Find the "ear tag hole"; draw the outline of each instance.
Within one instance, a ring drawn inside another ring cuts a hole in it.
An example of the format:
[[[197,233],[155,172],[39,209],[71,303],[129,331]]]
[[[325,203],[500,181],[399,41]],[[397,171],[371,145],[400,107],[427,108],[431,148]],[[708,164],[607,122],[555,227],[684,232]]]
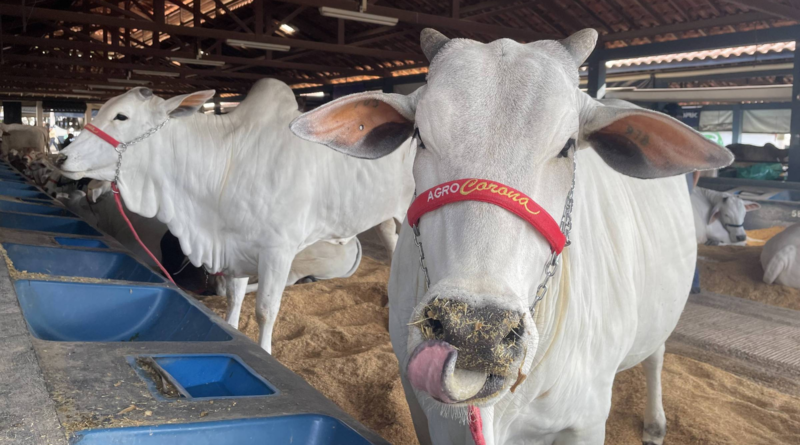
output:
[[[359,130],[362,131],[364,130],[364,126],[363,124],[359,126]]]

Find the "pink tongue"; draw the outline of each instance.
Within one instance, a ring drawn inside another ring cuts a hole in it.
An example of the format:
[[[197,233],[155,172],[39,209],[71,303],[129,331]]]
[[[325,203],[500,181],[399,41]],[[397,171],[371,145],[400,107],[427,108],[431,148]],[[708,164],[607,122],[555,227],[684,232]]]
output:
[[[450,359],[455,360],[457,353],[456,349],[448,343],[434,340],[429,340],[419,345],[415,350],[407,367],[407,377],[414,388],[428,393],[435,398],[445,403],[455,403],[445,392],[443,380],[445,369]]]

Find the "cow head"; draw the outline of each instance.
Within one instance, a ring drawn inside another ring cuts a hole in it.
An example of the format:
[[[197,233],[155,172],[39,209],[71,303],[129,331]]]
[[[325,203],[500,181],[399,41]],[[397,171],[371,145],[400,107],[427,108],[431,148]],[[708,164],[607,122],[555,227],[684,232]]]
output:
[[[431,62],[426,85],[409,96],[369,92],[343,97],[296,118],[291,129],[301,137],[358,158],[378,158],[391,152],[418,130],[414,175],[418,192],[455,179],[482,178],[500,182],[527,194],[558,220],[562,213],[573,175],[573,147],[593,146],[609,166],[626,175],[642,178],[657,178],[726,165],[733,161],[730,153],[670,117],[631,106],[604,106],[579,90],[579,67],[593,50],[598,33],[586,29],[562,41],[539,41],[522,45],[506,38],[486,44],[464,39],[449,39],[430,29],[422,31],[422,49]],[[448,405],[493,404],[529,371],[538,343],[538,332],[529,309],[551,248],[543,236],[520,218],[496,206],[470,201],[450,204],[423,216],[419,228],[432,284],[424,296],[395,296],[405,304],[416,305],[409,324],[407,376],[421,398],[423,392]]]
[[[743,227],[745,217],[747,212],[761,208],[758,203],[743,200],[735,196],[731,195],[725,194],[716,205],[712,209],[708,224],[711,224],[719,220],[728,233],[731,243],[735,244],[746,242],[746,233]]]
[[[154,95],[150,89],[139,87],[111,99],[101,107],[92,123],[118,141],[124,142],[133,140],[168,119],[188,116],[195,112],[210,98],[216,93],[212,90],[202,91],[178,96],[165,100]],[[114,179],[118,154],[111,145],[89,131],[83,131],[62,153],[58,165],[65,176],[76,180],[85,177],[109,181]],[[135,156],[129,152],[126,156]]]

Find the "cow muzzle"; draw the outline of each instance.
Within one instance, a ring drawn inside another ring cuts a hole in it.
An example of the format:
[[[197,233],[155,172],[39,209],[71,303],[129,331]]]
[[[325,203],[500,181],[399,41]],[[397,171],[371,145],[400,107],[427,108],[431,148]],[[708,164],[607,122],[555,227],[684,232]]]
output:
[[[61,167],[67,160],[68,158],[69,157],[63,154],[56,154],[52,159],[52,161],[56,167]]]
[[[407,366],[407,375],[412,386],[418,390],[425,391],[438,401],[449,404],[464,403],[474,403],[491,398],[503,390],[509,379],[516,380],[526,346],[525,319],[523,313],[491,306],[476,307],[459,300],[435,298],[422,309],[421,318],[415,324],[420,330],[424,340],[412,353]]]

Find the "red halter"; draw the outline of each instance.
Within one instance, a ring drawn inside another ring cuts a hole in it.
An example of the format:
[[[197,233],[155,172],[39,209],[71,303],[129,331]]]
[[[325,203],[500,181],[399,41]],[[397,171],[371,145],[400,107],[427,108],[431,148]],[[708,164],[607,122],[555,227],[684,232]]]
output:
[[[560,254],[566,244],[566,238],[559,226],[550,214],[524,193],[500,183],[483,179],[462,179],[443,183],[420,194],[411,205],[407,214],[409,224],[413,227],[417,225],[422,215],[448,204],[461,201],[480,201],[496,205],[510,211],[529,223],[544,236],[549,243],[553,251]]]
[[[137,241],[143,249],[165,275],[171,283],[177,285],[169,273],[151,251],[147,247],[140,238],[134,227],[124,211],[116,181],[111,182],[111,187],[117,207],[118,211],[128,226]],[[99,128],[91,124],[85,124],[84,129],[99,137],[116,149],[123,144]],[[122,150],[117,150],[121,160]]]
[[[111,145],[116,149],[121,143],[111,136],[102,130],[95,126],[91,124],[85,124],[84,129],[99,137]]]

